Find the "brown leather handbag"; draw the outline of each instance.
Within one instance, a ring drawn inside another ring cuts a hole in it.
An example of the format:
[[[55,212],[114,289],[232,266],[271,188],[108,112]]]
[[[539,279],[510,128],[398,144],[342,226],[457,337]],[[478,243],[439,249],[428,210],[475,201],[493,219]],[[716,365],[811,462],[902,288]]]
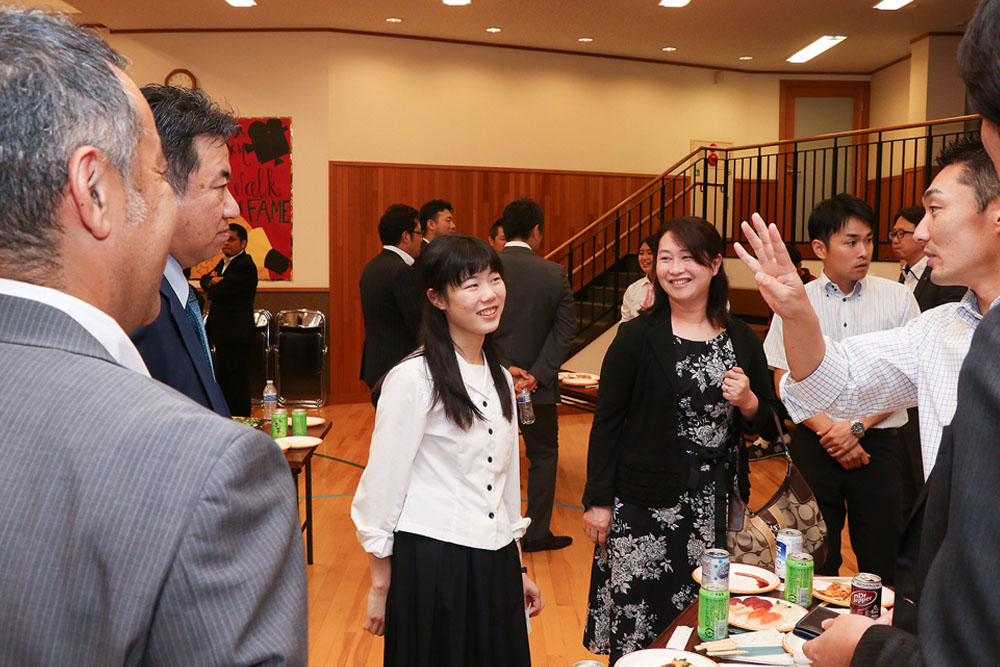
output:
[[[782,528],[794,528],[803,533],[803,549],[814,557],[815,568],[821,566],[825,561],[828,549],[827,528],[814,496],[806,481],[793,462],[790,455],[786,450],[785,455],[787,463],[785,478],[773,496],[758,510],[752,512],[735,491],[731,495],[727,536],[727,546],[733,561],[773,569],[776,535]],[[778,434],[784,432],[779,421]]]

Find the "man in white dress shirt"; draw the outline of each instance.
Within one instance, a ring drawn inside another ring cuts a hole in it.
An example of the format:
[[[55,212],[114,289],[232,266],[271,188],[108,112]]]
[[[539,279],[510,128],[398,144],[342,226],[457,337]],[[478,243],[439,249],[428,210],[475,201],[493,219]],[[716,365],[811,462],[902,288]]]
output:
[[[831,549],[825,563],[817,564],[816,574],[837,576],[842,561],[840,537],[847,513],[852,544],[862,571],[876,573],[892,584],[898,535],[902,518],[899,507],[902,449],[897,429],[907,422],[905,409],[871,415],[865,411],[845,418],[812,411],[796,430],[788,446],[792,456],[813,491],[827,525]],[[824,266],[820,278],[804,286],[808,300],[818,316],[822,332],[828,339],[839,341],[847,337],[901,326],[919,314],[916,302],[904,285],[867,274],[873,253],[873,229],[875,216],[870,206],[853,195],[841,194],[818,204],[809,217],[808,228],[812,247]],[[785,355],[784,323],[780,313],[776,313],[764,344],[770,366],[774,367],[776,387],[789,368]]]

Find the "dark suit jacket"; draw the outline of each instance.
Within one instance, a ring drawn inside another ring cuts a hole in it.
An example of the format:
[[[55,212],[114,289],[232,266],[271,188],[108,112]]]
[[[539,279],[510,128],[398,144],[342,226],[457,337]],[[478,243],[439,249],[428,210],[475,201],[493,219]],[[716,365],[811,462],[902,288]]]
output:
[[[931,274],[931,268],[926,266],[914,290],[914,295],[921,312],[946,303],[959,301],[967,291],[967,287],[953,286],[940,286],[933,283],[930,278]]]
[[[214,285],[210,285],[211,276],[207,275],[201,277],[200,283],[210,302],[209,313],[206,328],[209,341],[214,345],[227,344],[249,344],[254,342],[254,325],[253,306],[258,281],[257,268],[251,257],[244,252],[232,259],[228,268],[222,276],[223,280]],[[222,271],[223,263],[221,260],[214,270],[217,274]]]
[[[610,506],[616,496],[631,503],[649,507],[670,506],[687,488],[692,463],[680,447],[673,446],[677,429],[676,357],[669,309],[665,308],[622,324],[604,359],[598,398],[590,438],[583,505]],[[764,425],[771,422],[776,400],[765,354],[759,337],[744,322],[734,317],[727,330],[739,365],[748,377],[759,402],[757,414],[750,423],[737,411],[732,436],[742,446],[742,433],[758,433]],[[739,446],[740,491],[746,501],[749,495],[749,470],[745,447]]]
[[[950,426],[945,428],[935,466],[904,534],[897,569],[897,606],[892,626],[873,627],[864,634],[851,663],[852,667],[885,666],[992,665],[997,663],[998,631],[1000,627],[1000,608],[995,599],[1000,585],[1000,513],[995,509],[1000,491],[1000,457],[998,453],[1000,414],[1000,309],[992,309],[983,319],[974,336],[959,378],[956,413]],[[899,602],[904,596],[915,601],[915,606]]]
[[[423,299],[419,293],[414,269],[407,265],[402,258],[392,251],[384,249],[363,268],[359,284],[365,328],[365,337],[361,366],[361,378],[371,389],[383,375],[418,346],[418,337]]]
[[[162,277],[160,287],[160,311],[154,322],[132,331],[129,335],[139,351],[152,377],[174,388],[204,406],[225,417],[231,416],[228,406],[211,370],[203,348],[188,318],[184,307],[180,305],[167,279]]]
[[[167,386],[121,367],[86,330],[65,314],[39,302],[0,295],[0,367],[11,391],[5,396],[5,419],[0,420],[0,506],[4,507],[0,543],[3,566],[0,587],[0,665],[303,665],[307,661],[307,600],[305,562],[294,488],[284,456],[267,435],[212,414]]]
[[[533,402],[540,404],[552,404],[558,401],[557,373],[567,355],[576,333],[576,313],[575,304],[565,270],[562,265],[546,260],[527,248],[507,245],[500,252],[507,292],[506,301],[498,329],[492,338],[503,366],[515,366],[526,370],[538,380],[538,389],[532,394]]]

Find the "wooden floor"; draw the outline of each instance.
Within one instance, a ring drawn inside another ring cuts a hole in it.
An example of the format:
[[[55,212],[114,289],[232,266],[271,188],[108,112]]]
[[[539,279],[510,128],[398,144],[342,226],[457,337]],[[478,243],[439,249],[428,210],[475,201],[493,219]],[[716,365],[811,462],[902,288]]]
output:
[[[315,533],[315,564],[308,566],[310,666],[382,666],[382,640],[361,630],[368,586],[367,557],[356,540],[348,510],[366,458],[375,414],[371,404],[331,405],[313,412],[333,421],[333,428],[312,459]],[[584,625],[593,545],[582,535],[580,499],[585,481],[586,451],[592,415],[570,409],[560,410],[560,453],[556,500],[552,523],[553,532],[574,537],[572,546],[555,552],[524,554],[527,567],[541,588],[547,606],[539,617],[533,619],[530,643],[533,666],[569,667],[576,661],[595,657],[583,648],[581,640]],[[752,509],[763,503],[776,489],[784,473],[783,457],[751,463]],[[844,573],[856,571],[856,563],[845,531]],[[522,499],[527,470],[522,448]]]

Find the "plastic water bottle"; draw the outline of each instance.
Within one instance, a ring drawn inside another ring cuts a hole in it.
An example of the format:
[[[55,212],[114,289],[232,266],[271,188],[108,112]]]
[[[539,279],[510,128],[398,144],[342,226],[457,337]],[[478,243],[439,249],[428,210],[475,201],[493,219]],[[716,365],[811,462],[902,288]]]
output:
[[[521,424],[531,424],[535,422],[535,417],[531,395],[527,388],[522,388],[517,395],[518,418]]]
[[[272,380],[267,380],[267,382],[263,392],[263,416],[265,420],[270,421],[273,413],[277,406],[277,392]]]

